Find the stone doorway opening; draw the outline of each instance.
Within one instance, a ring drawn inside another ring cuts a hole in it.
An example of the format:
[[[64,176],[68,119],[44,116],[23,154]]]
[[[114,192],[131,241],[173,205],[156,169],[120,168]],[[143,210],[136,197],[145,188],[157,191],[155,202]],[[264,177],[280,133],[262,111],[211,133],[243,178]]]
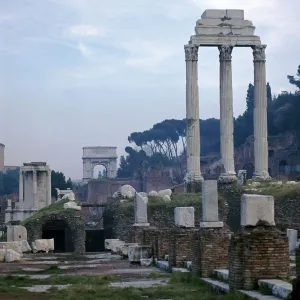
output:
[[[86,237],[85,246],[86,252],[101,252],[105,250],[104,239],[105,241],[104,230],[86,230]]]
[[[73,252],[74,248],[69,227],[67,225],[63,220],[52,220],[50,221],[49,221],[43,226],[42,231],[42,238],[45,239],[49,239],[53,238],[54,240],[54,253]]]

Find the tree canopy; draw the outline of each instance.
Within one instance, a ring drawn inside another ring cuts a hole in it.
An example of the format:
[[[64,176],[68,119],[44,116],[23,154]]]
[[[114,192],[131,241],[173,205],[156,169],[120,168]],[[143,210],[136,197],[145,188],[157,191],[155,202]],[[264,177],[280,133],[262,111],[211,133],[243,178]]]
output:
[[[161,169],[167,166],[178,166],[181,168],[185,161],[186,137],[186,120],[168,119],[153,125],[153,127],[142,132],[133,132],[128,137],[128,142],[134,146],[125,148],[127,155],[121,157],[117,177],[142,177],[149,167],[153,169]],[[299,119],[300,107],[300,65],[299,67],[296,76],[287,75],[288,81],[298,89],[295,93],[284,92],[276,96],[272,95],[271,85],[267,83],[266,88],[268,109],[267,113],[268,119],[268,131],[269,135],[277,135],[286,131],[292,131],[296,133],[300,142],[300,123]],[[234,143],[235,147],[239,147],[245,142],[247,137],[253,134],[254,125],[253,121],[254,107],[254,85],[250,83],[247,90],[246,97],[246,108],[243,114],[234,119]],[[219,119],[210,118],[205,120],[200,120],[201,154],[203,156],[213,152],[215,153],[220,151],[220,123]]]

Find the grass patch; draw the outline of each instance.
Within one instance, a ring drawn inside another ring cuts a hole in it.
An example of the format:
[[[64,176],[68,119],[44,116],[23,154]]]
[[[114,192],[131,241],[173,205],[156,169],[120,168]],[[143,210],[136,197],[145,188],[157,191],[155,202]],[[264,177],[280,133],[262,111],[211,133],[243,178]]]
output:
[[[195,300],[243,300],[248,298],[240,294],[231,293],[224,295],[219,295],[209,286],[204,283],[197,277],[190,273],[175,272],[170,275],[164,274],[158,274],[170,277],[169,283],[165,286],[160,286],[143,289],[144,288],[111,288],[107,285],[111,282],[118,280],[118,276],[61,276],[55,275],[48,279],[44,280],[33,280],[28,278],[8,276],[0,279],[0,293],[5,291],[5,295],[14,295],[21,291],[17,287],[30,286],[37,284],[73,284],[65,290],[50,289],[46,294],[48,299],[65,300],[92,300],[96,299],[107,300],[130,300],[151,299]],[[151,278],[158,278],[156,274],[150,274]],[[2,291],[1,287],[6,287]],[[22,294],[25,291],[21,290]]]

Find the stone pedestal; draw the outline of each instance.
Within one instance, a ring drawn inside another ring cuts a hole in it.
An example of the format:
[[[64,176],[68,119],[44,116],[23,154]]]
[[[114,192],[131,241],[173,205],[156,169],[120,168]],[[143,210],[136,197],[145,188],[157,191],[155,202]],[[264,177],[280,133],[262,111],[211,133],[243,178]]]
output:
[[[199,182],[203,180],[200,167],[200,142],[199,107],[198,80],[198,46],[192,45],[185,45],[186,75],[186,111],[187,127],[186,142],[187,164],[187,173],[185,177],[186,189],[193,193],[194,184],[189,186],[189,183],[194,182]]]
[[[220,56],[219,54],[220,62],[220,132],[221,136],[220,140],[221,144],[221,154],[223,169],[221,174],[219,178],[219,183],[231,183],[237,180],[235,171],[234,160],[234,154],[233,131],[233,103],[232,80],[232,72],[231,55],[233,47],[228,45],[219,46]]]
[[[259,46],[253,46],[254,68],[254,155],[255,169],[253,177],[255,179],[266,180],[270,179],[268,171],[268,140],[267,117],[267,102],[266,79],[266,74],[265,63],[266,59],[265,52],[266,45],[261,45]]]
[[[175,224],[177,227],[186,228],[193,228],[195,227],[194,212],[195,211],[194,207],[176,207],[174,210],[174,214]]]
[[[229,283],[230,289],[241,289],[252,290],[256,288],[259,279],[287,279],[289,272],[289,253],[288,238],[275,228],[274,213],[274,199],[272,196],[258,195],[243,195],[241,202],[241,223],[242,229],[237,233],[232,236],[229,247]]]
[[[231,235],[231,231],[226,228],[201,228],[194,242],[194,244],[192,270],[195,274],[199,275],[202,277],[207,277],[211,276],[214,269],[228,269],[228,249]]]

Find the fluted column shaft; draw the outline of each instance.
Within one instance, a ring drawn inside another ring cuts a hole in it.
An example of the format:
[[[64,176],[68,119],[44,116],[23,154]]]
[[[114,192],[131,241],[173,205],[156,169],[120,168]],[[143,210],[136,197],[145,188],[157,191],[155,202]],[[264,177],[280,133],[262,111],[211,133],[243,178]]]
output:
[[[236,176],[234,162],[234,154],[233,131],[233,102],[232,79],[232,66],[231,62],[232,56],[232,51],[233,47],[228,45],[223,45],[219,47],[220,55],[219,54],[220,61],[220,118],[221,150],[221,154],[223,169],[218,181],[225,183],[230,183],[236,180]]]
[[[187,123],[186,144],[187,166],[187,173],[185,179],[185,183],[196,181],[202,181],[203,179],[201,172],[200,165],[200,136],[199,113],[199,104],[198,81],[198,46],[194,45],[186,45],[185,48],[186,72],[186,115]]]
[[[266,58],[265,53],[266,45],[260,45],[258,46],[253,46],[254,68],[254,155],[255,169],[253,177],[259,179],[265,180],[270,178],[268,171],[268,140],[267,117],[267,102],[266,79],[266,70],[265,66]]]
[[[19,175],[19,206],[22,207],[23,207],[24,194],[23,179],[23,171],[20,170]]]
[[[33,189],[34,203],[34,207],[35,209],[39,209],[38,201],[37,192],[37,172],[35,171],[33,171]]]
[[[51,170],[50,170],[48,171],[47,172],[47,199],[46,206],[52,205],[51,204],[52,200],[51,193]]]

